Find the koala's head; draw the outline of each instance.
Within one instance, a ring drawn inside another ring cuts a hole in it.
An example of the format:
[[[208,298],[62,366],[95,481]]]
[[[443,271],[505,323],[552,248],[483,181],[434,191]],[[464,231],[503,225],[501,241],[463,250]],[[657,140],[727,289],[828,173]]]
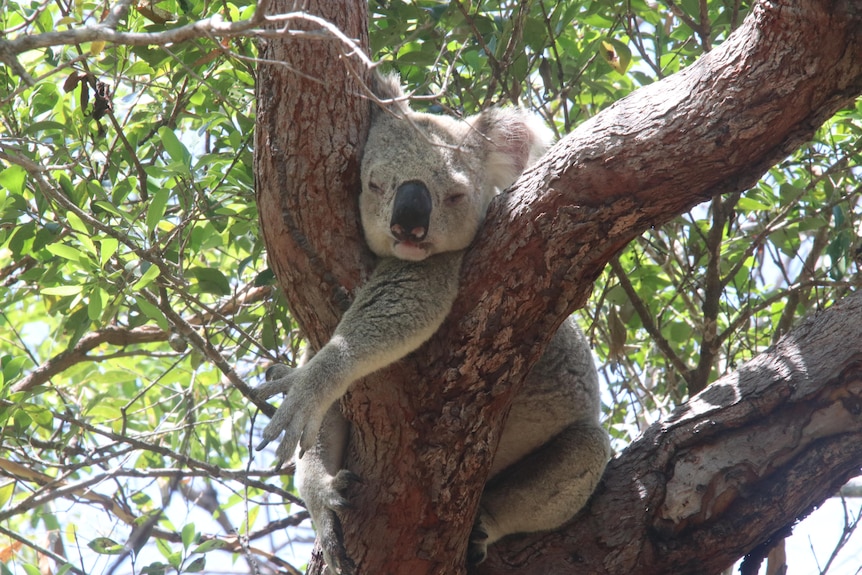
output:
[[[550,141],[550,131],[537,116],[520,109],[493,108],[465,119],[414,112],[401,100],[385,110],[375,108],[362,163],[360,210],[365,237],[371,249],[379,256],[418,261],[436,253],[463,250],[471,243],[493,197],[513,183],[529,164],[542,154]],[[375,93],[381,98],[397,100],[404,97],[396,76],[376,77]]]

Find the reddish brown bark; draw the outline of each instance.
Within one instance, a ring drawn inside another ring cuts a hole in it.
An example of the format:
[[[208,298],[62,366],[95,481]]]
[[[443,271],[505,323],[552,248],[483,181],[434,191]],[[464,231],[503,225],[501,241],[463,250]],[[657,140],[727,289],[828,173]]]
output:
[[[349,467],[364,478],[344,526],[348,550],[363,574],[462,573],[467,534],[509,400],[559,321],[584,301],[607,260],[641,231],[662,223],[714,194],[744,189],[783,156],[809,138],[818,126],[862,90],[862,15],[854,2],[817,0],[758,2],[748,20],[733,36],[686,71],[634,93],[575,130],[493,207],[479,239],[465,260],[461,295],[449,320],[429,343],[405,360],[354,385],[343,407],[354,423]],[[652,431],[612,464],[590,510],[572,530],[504,542],[481,572],[580,573],[703,573],[751,550],[813,503],[829,495],[832,482],[796,480],[812,470],[828,469],[835,482],[862,463],[857,430],[808,439],[786,432],[794,422],[816,420],[819,409],[848,423],[853,410],[839,399],[858,395],[858,345],[846,354],[805,352],[804,362],[821,362],[819,386],[796,392],[766,364],[759,376],[776,384],[752,383],[752,392],[738,397],[726,383],[704,393],[694,407]],[[256,169],[261,220],[271,262],[302,326],[317,345],[326,339],[370,263],[357,242],[357,157],[367,124],[368,104],[352,95],[359,87],[331,44],[284,41],[272,42],[262,53],[326,82],[311,82],[287,68],[268,66],[260,74]],[[341,26],[350,37],[364,38],[364,3],[332,0],[308,7]],[[765,469],[719,456],[734,453],[740,441],[753,447],[760,436],[770,436],[768,454],[793,453],[789,460],[764,457]],[[703,412],[704,400],[726,409]],[[787,347],[773,361],[791,361]],[[845,334],[835,345],[861,341]],[[720,466],[689,465],[718,459]],[[748,521],[757,528],[739,529],[740,521]],[[775,505],[783,496],[793,503]],[[771,409],[762,421],[754,416]]]
[[[347,55],[349,48],[335,38],[318,40],[284,38],[263,43],[260,58],[274,62],[260,66],[257,88],[257,120],[255,136],[256,196],[269,262],[287,296],[292,313],[310,340],[317,346],[326,342],[363,276],[373,265],[367,251],[363,251],[356,205],[359,182],[359,161],[367,130],[370,109],[367,101],[359,97],[370,73],[356,58]],[[363,1],[323,1],[303,3],[309,13],[323,17],[367,49],[367,7]],[[288,12],[294,9],[293,1],[272,1],[271,12]],[[306,29],[320,30],[319,26],[307,22]]]

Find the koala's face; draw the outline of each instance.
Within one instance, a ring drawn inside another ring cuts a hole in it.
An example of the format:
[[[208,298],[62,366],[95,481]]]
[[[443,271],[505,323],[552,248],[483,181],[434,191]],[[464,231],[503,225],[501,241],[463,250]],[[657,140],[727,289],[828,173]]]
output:
[[[410,112],[408,116],[399,118],[381,114],[373,121],[362,163],[362,192],[360,196],[360,211],[365,235],[371,249],[379,256],[418,261],[436,253],[460,250],[469,246],[497,189],[486,177],[483,164],[486,155],[481,147],[485,140],[466,122],[450,118]]]
[[[540,118],[518,108],[505,109],[493,108],[464,120],[415,112],[407,105],[396,76],[374,76],[374,91],[382,101],[389,100],[389,112],[375,108],[361,168],[362,190],[360,196],[360,213],[365,236],[370,247],[378,256],[420,261],[436,253],[463,250],[471,243],[478,230],[490,202],[497,193],[512,184],[527,166],[544,152],[551,139],[551,134]]]

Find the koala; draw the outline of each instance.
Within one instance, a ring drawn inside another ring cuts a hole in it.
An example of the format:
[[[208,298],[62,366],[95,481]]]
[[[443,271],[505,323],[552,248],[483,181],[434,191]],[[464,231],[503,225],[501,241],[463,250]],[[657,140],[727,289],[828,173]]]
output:
[[[330,341],[300,367],[272,366],[256,392],[263,400],[283,392],[284,399],[264,431],[258,450],[284,433],[276,453],[282,461],[297,453],[297,485],[315,525],[329,571],[336,574],[352,573],[353,565],[343,546],[339,513],[349,504],[345,492],[358,478],[343,466],[348,430],[337,403],[353,381],[401,359],[430,338],[446,318],[457,295],[462,256],[478,232],[490,202],[543,153],[550,140],[549,131],[538,118],[520,109],[493,108],[462,120],[411,111],[395,77],[376,76],[374,90],[386,107],[375,107],[361,167],[360,213],[365,240],[380,259],[373,273],[339,323]],[[569,520],[586,502],[599,481],[610,454],[609,438],[600,423],[599,385],[589,346],[582,333],[570,319],[562,324],[514,400],[495,455],[468,544],[467,562],[475,564],[486,559],[487,546],[510,534],[553,530]]]

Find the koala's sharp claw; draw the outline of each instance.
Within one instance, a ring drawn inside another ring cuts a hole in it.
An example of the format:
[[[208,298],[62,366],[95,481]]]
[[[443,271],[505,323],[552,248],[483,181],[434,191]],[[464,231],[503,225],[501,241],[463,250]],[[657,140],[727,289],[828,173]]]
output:
[[[303,454],[314,446],[314,442],[316,441],[316,433],[308,433],[307,429],[305,429],[300,433],[299,444],[299,455],[301,458]],[[315,428],[319,430],[319,425]]]
[[[262,451],[270,442],[270,440],[264,438],[259,442],[255,448],[256,451]]]

